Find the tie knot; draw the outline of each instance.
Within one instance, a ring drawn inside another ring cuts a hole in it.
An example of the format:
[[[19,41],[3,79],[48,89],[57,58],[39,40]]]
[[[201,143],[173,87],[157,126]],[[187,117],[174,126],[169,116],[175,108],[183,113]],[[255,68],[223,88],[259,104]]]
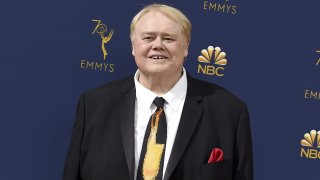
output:
[[[153,102],[157,107],[158,108],[163,108],[165,101],[165,99],[161,97],[156,97]]]

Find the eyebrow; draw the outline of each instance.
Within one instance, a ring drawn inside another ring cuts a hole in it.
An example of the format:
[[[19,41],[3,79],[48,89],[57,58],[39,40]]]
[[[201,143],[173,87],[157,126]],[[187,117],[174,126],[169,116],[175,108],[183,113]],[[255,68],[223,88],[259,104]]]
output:
[[[141,35],[155,35],[159,33],[156,32],[145,32],[141,33]],[[171,37],[177,36],[171,33],[160,33],[160,35],[165,36],[173,36]]]

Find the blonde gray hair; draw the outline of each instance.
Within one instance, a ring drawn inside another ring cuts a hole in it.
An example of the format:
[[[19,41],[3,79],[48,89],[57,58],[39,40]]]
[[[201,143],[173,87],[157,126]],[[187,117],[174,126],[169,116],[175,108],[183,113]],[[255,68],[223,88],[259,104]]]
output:
[[[190,42],[191,38],[191,32],[192,26],[190,20],[179,10],[173,7],[167,5],[161,4],[152,4],[146,6],[136,14],[132,20],[130,27],[130,37],[132,41],[132,39],[135,28],[136,25],[141,18],[146,14],[151,11],[158,11],[162,13],[166,16],[172,20],[176,22],[180,25],[182,29],[182,33],[185,37],[188,43]]]

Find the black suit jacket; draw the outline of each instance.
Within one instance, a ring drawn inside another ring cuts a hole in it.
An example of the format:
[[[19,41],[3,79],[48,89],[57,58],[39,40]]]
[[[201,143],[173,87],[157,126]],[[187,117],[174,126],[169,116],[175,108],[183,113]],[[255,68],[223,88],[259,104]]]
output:
[[[252,146],[249,120],[246,105],[221,87],[202,81],[194,79],[188,76],[187,94],[174,144],[163,180],[253,180]],[[121,79],[87,92],[82,95],[77,108],[77,115],[73,130],[71,142],[65,164],[63,180],[133,180],[134,174],[134,110],[136,94],[133,77]],[[220,162],[207,164],[212,148],[221,148],[224,153],[224,160]]]

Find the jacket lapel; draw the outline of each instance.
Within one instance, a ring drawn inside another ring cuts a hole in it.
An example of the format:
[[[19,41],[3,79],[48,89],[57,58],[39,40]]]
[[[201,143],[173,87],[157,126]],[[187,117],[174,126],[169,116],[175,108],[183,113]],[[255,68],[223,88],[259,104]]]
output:
[[[202,100],[202,96],[199,95],[197,87],[195,80],[188,76],[188,87],[187,94],[184,105],[177,133],[174,144],[165,173],[164,180],[169,180],[172,174],[183,154],[189,142],[200,119],[203,112],[203,108],[198,104]]]
[[[123,144],[126,160],[129,171],[130,176],[130,180],[133,180],[134,176],[134,119],[135,99],[136,95],[134,86],[134,82],[133,78],[130,78],[125,84],[121,90],[122,96],[119,102],[118,110],[120,126],[122,143]]]
[[[196,81],[188,75],[188,87],[187,94],[180,122],[174,144],[165,173],[164,180],[169,180],[172,174],[183,154],[189,142],[200,119],[203,112],[203,108],[198,103],[203,99],[199,92]],[[118,116],[120,124],[121,136],[122,142],[124,149],[127,164],[129,171],[130,176],[130,180],[134,180],[134,117],[135,101],[136,93],[133,78],[129,78],[126,82],[121,90],[122,96],[119,101],[118,112],[119,116]]]

